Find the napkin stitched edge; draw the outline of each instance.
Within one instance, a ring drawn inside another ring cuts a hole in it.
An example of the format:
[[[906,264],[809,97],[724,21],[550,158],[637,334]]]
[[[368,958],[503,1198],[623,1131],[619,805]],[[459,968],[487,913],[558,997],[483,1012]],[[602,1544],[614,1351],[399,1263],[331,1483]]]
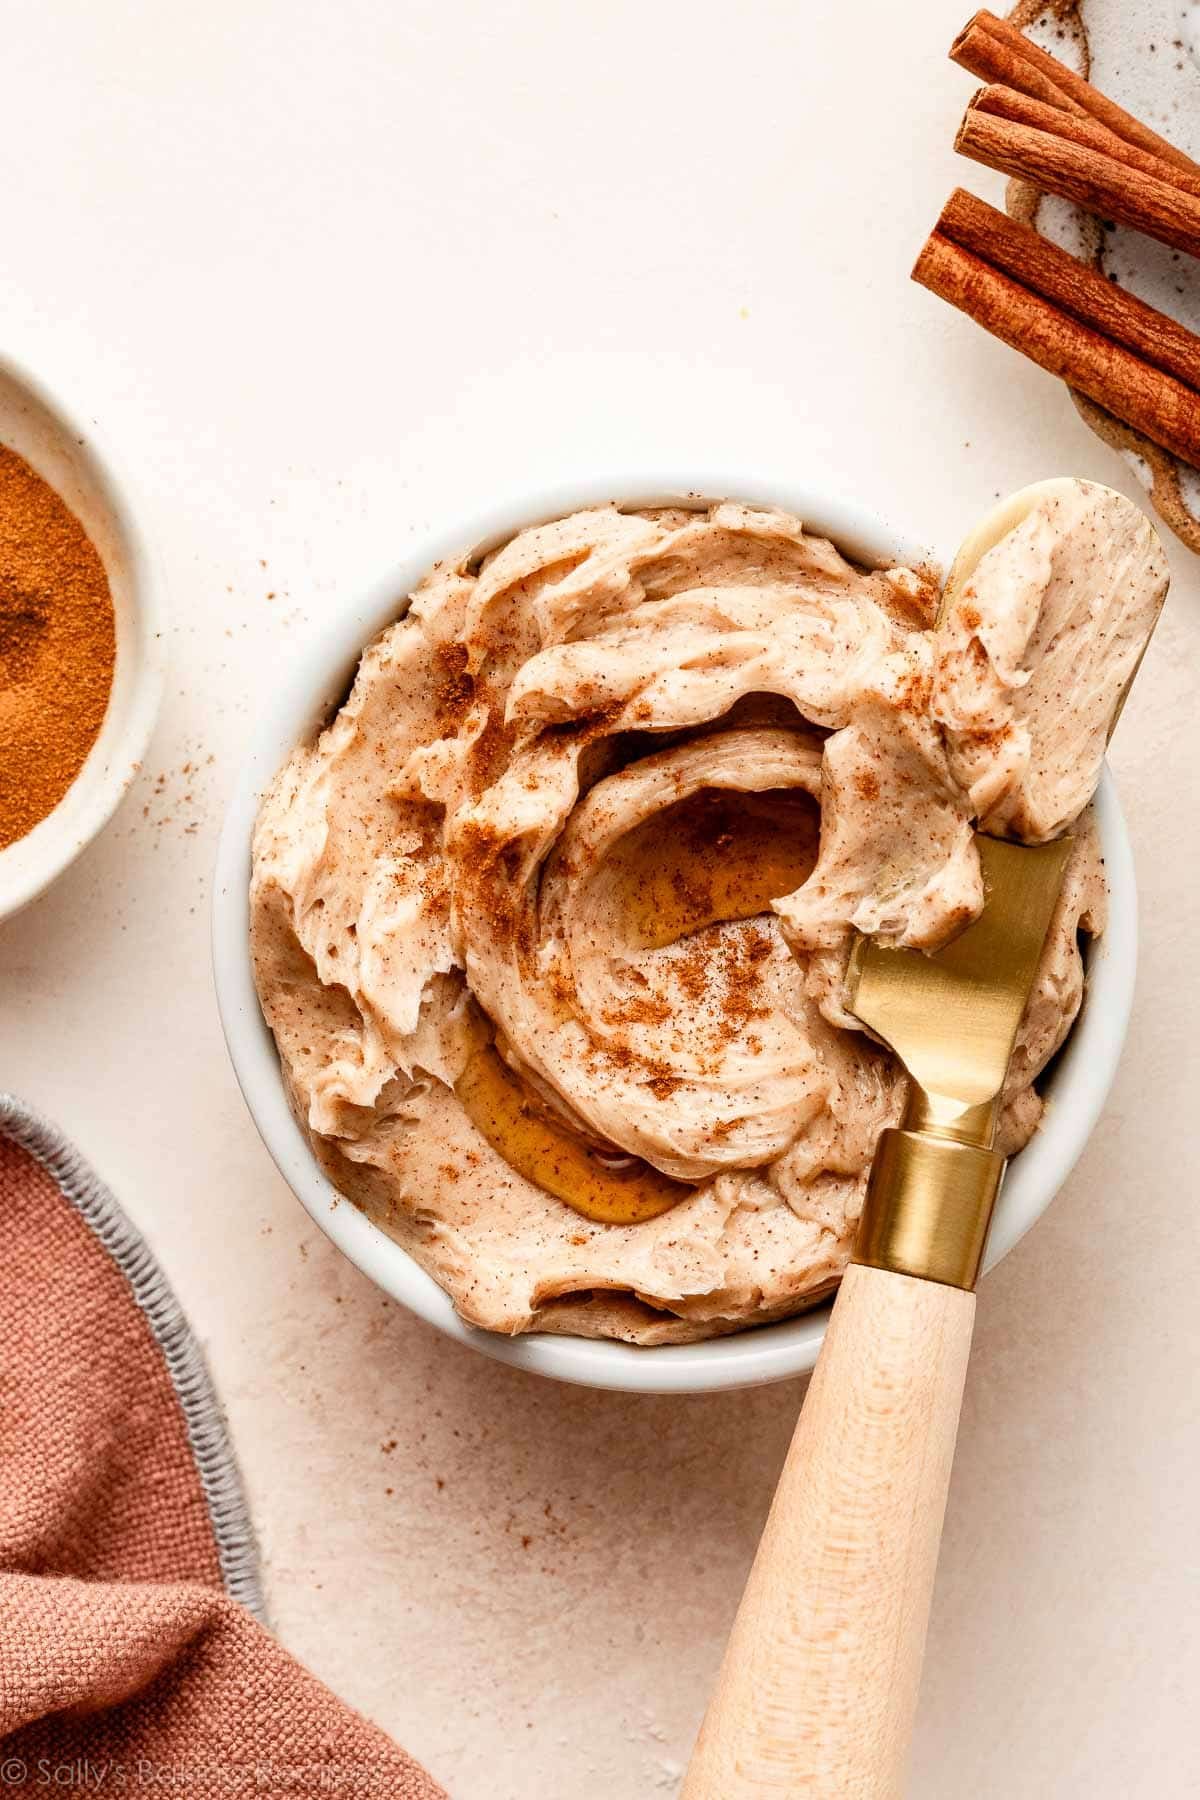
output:
[[[109,1188],[56,1127],[14,1095],[0,1091],[0,1129],[44,1168],[122,1273],[162,1355],[181,1410],[212,1526],[225,1592],[265,1625],[266,1621],[258,1550],[239,1472],[218,1398],[201,1348],[161,1267]]]

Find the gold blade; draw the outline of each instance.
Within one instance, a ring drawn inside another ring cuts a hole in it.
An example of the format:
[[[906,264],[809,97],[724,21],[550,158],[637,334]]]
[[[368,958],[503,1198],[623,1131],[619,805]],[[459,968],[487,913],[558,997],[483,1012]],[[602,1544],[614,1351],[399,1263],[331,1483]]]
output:
[[[1069,837],[1033,848],[976,834],[985,885],[985,907],[978,920],[935,955],[885,947],[861,936],[855,942],[847,977],[850,1010],[898,1055],[915,1083],[905,1120],[908,1127],[988,1147],[993,1133],[997,1103],[1073,845]]]
[[[988,1223],[1002,1175],[1004,1158],[992,1148],[1004,1081],[1071,854],[1070,838],[1032,848],[976,834],[986,890],[981,918],[935,956],[883,948],[871,940],[857,938],[848,970],[849,1009],[896,1052],[912,1078],[902,1126],[882,1131],[873,1161],[854,1253],[855,1262],[971,1290],[977,1280]],[[946,580],[938,624],[963,593],[981,559],[1039,503],[1065,485],[1051,480],[1020,491],[994,509],[965,540]]]
[[[1073,490],[1077,484],[1074,478],[1058,477],[1034,483],[1006,497],[979,521],[964,540],[956,554],[943,588],[938,617],[939,624],[958,599],[962,589],[973,575],[981,558],[1019,525],[1042,500]]]
[[[942,624],[984,556],[1021,523],[1038,503],[1074,489],[1077,484],[1075,477],[1057,477],[1034,483],[1006,497],[978,522],[960,546],[945,581],[937,616],[937,625]],[[1149,638],[1114,709],[1107,731],[1107,740],[1111,739],[1148,646]],[[1094,487],[1123,500],[1118,491],[1093,483]]]

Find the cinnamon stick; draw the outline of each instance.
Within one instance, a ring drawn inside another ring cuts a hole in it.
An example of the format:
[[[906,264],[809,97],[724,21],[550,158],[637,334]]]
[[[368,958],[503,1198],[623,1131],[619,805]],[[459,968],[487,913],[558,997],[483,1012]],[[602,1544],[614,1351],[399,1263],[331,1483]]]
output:
[[[1181,168],[1168,162],[1159,155],[1117,139],[1107,127],[1088,117],[1063,111],[1006,86],[993,85],[978,90],[969,103],[971,109],[1056,135],[1077,146],[1103,156],[1116,157],[1130,170],[1152,176],[1200,199],[1200,166]]]
[[[1042,237],[1035,229],[1019,222],[965,190],[957,188],[946,203],[934,232],[940,234],[1145,361],[1200,393],[1200,337]]]
[[[1126,146],[1110,133],[1102,133],[1103,147],[1097,148],[1061,127],[1066,115],[1052,106],[1039,110],[1040,126],[1013,115],[1020,107],[987,88],[972,99],[954,144],[960,153],[1010,175],[1029,180],[1045,190],[1071,200],[1103,218],[1118,221],[1195,256],[1200,256],[1200,195],[1167,176],[1166,165],[1159,165],[1163,173],[1150,173],[1125,158]]]
[[[1193,159],[1118,105],[1052,55],[1038,48],[1013,24],[985,10],[977,13],[955,40],[950,51],[951,59],[985,82],[1002,84],[1065,112],[1095,120],[1127,144],[1147,152],[1194,176],[1200,169]]]
[[[1180,458],[1200,468],[1200,340],[1015,222],[959,189],[947,205],[913,268],[913,278],[976,320],[984,328]]]

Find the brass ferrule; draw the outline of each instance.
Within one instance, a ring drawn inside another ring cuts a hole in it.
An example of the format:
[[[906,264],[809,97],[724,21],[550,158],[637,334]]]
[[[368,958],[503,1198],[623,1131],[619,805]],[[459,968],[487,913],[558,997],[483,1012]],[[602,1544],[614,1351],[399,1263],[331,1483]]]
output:
[[[889,1128],[880,1134],[852,1261],[970,1290],[976,1285],[992,1210],[1004,1168],[1004,1159],[997,1151],[923,1130]]]
[[[986,901],[980,916],[934,955],[857,938],[846,973],[852,1012],[899,1058],[910,1078],[906,1106],[899,1127],[882,1133],[873,1163],[854,1258],[860,1263],[970,1290],[974,1287],[1005,1160],[993,1147],[1007,1070],[1072,849],[1066,838],[1033,848],[976,835]]]

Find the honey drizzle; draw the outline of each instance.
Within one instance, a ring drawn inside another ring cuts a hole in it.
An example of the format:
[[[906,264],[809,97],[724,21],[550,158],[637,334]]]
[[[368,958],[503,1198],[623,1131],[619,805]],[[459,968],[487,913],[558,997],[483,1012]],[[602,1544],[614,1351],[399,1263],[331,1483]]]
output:
[[[482,1136],[517,1172],[595,1222],[628,1226],[659,1216],[695,1190],[689,1185],[669,1178],[640,1158],[627,1157],[628,1168],[609,1168],[600,1154],[538,1112],[520,1079],[490,1045],[472,1057],[455,1087],[457,1099]]]
[[[614,854],[624,864],[616,887],[625,941],[645,949],[662,948],[711,924],[755,917],[766,911],[771,900],[793,891],[809,876],[817,856],[819,808],[804,790],[779,790],[760,795],[704,788],[635,831]],[[547,1114],[491,1044],[472,1056],[454,1091],[465,1112],[487,1142],[517,1172],[593,1222],[629,1226],[659,1216],[694,1192],[694,1185],[672,1179],[641,1158],[611,1151],[625,1166],[617,1167]]]
[[[776,790],[763,795],[703,789],[642,826],[617,853],[627,866],[621,884],[621,907],[627,942],[644,949],[663,948],[710,924],[754,918],[768,911],[771,900],[793,892],[807,879],[817,860],[820,809],[803,789]]]

